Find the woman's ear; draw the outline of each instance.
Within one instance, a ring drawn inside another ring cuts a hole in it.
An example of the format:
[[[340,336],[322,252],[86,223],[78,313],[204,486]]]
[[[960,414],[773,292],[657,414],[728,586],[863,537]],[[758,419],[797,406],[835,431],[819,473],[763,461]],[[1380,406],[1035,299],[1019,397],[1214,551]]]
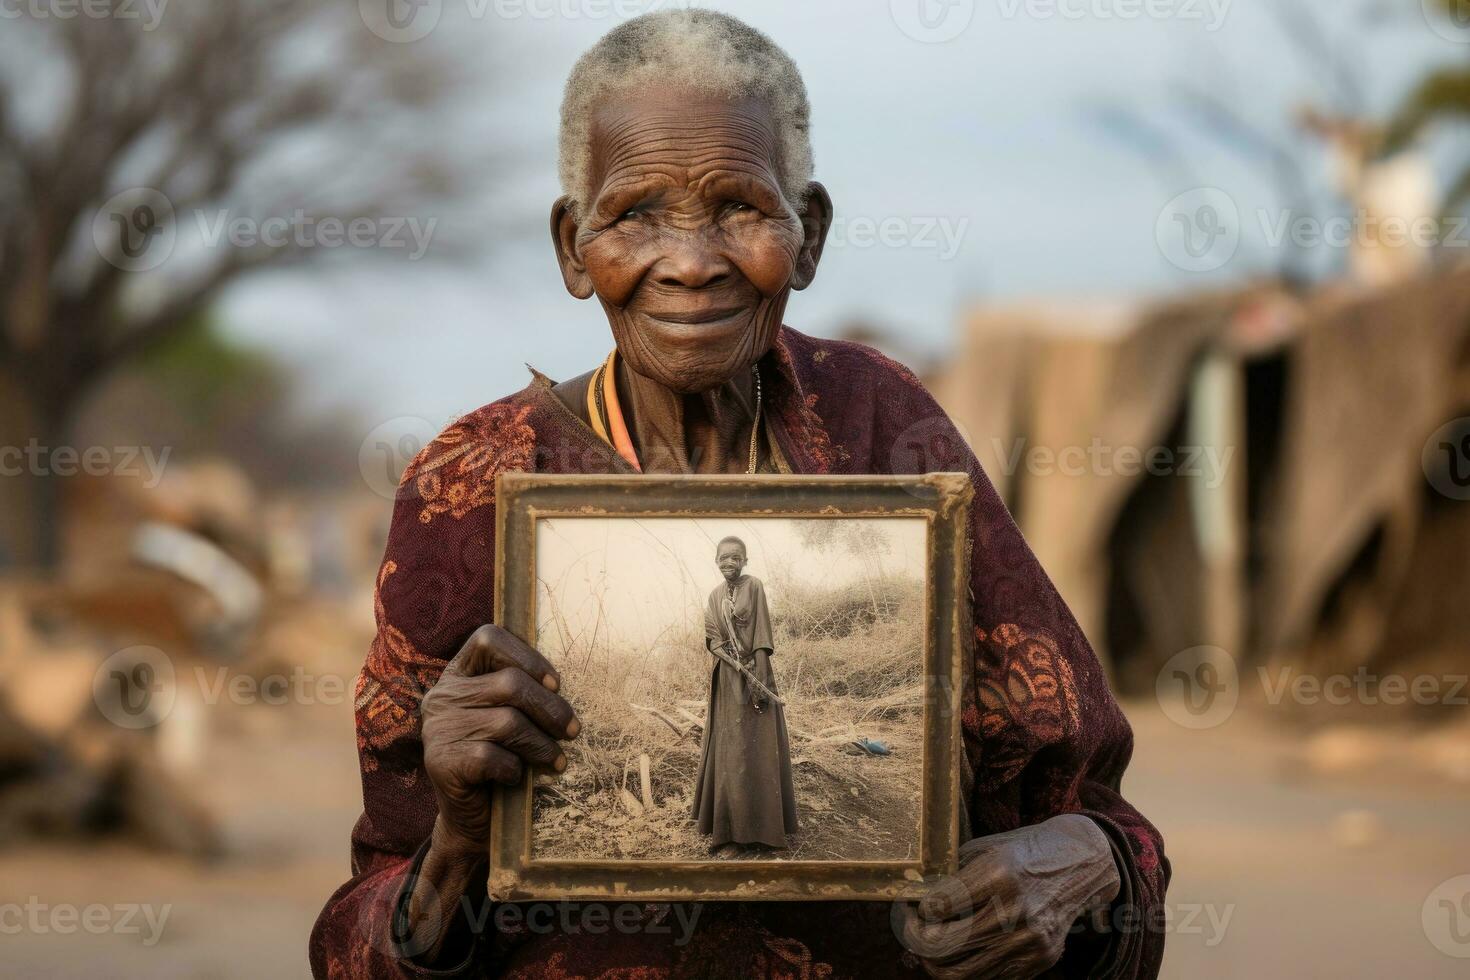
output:
[[[557,258],[566,289],[573,296],[579,299],[586,299],[592,296],[594,291],[577,248],[577,235],[579,224],[574,214],[573,203],[569,197],[561,196],[553,203],[550,218],[550,229]]]
[[[830,197],[822,183],[814,181],[808,184],[805,194],[805,207],[801,215],[804,238],[793,275],[792,287],[797,290],[805,289],[814,279],[832,220],[833,209]]]

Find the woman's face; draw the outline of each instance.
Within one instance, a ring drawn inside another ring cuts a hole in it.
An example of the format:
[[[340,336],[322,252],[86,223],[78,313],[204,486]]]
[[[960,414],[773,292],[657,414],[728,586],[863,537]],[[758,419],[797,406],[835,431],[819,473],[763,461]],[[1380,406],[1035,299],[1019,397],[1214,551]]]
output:
[[[746,562],[745,550],[737,543],[726,543],[721,545],[717,553],[717,565],[726,580],[733,581],[738,578]]]
[[[812,183],[804,216],[782,194],[776,166],[776,134],[770,113],[761,102],[735,102],[700,94],[670,91],[641,93],[607,101],[596,110],[592,122],[592,183],[597,189],[577,220],[564,197],[553,210],[553,231],[568,290],[583,298],[595,293],[606,312],[619,351],[633,370],[683,394],[705,391],[746,370],[773,345],[790,291],[810,283],[830,219],[830,203],[820,185]]]

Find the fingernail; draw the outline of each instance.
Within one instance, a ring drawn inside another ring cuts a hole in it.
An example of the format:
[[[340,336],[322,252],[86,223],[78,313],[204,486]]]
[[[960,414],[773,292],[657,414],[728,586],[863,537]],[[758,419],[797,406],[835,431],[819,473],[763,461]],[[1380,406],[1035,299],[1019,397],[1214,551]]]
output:
[[[567,759],[564,754],[557,757],[554,763],[555,770],[559,772],[564,771],[567,766]]]
[[[559,681],[554,675],[549,673],[543,676],[543,684],[552,691],[557,691],[559,688]]]
[[[576,737],[582,727],[578,718],[574,717],[568,724],[566,728],[566,734],[568,738]]]

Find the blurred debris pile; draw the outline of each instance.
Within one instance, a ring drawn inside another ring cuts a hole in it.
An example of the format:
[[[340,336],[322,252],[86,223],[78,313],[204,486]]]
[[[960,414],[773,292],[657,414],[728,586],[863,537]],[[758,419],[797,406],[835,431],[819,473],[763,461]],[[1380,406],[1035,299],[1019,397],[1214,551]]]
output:
[[[369,586],[380,545],[381,501],[363,493],[265,501],[239,468],[216,458],[172,465],[153,489],[119,476],[82,480],[71,493],[65,514],[63,562],[48,576],[11,574],[0,583],[0,840],[121,834],[159,849],[197,856],[217,855],[226,846],[193,778],[208,757],[211,734],[239,721],[280,723],[292,703],[346,703],[371,630]],[[315,685],[301,694],[283,681],[295,675]],[[265,676],[279,681],[267,700],[258,694]],[[244,676],[243,697],[221,692]]]
[[[11,845],[32,837],[81,837],[120,832],[162,850],[207,857],[220,851],[213,817],[190,791],[178,747],[198,744],[197,717],[182,713],[165,718],[138,717],[135,727],[124,727],[112,719],[127,718],[130,710],[148,711],[151,692],[136,689],[135,682],[151,680],[144,663],[130,662],[127,652],[110,660],[99,635],[53,614],[55,595],[45,587],[11,580],[0,585],[0,735],[0,839]]]

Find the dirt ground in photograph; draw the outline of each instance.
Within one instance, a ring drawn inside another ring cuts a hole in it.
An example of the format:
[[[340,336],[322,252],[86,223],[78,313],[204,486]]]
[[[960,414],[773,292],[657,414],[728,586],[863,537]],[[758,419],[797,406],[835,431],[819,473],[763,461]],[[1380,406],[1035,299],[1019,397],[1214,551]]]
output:
[[[893,754],[887,757],[844,753],[838,740],[794,742],[793,777],[798,808],[799,831],[788,838],[788,850],[742,852],[740,860],[906,860],[917,852],[917,816],[922,800],[920,767],[913,763],[922,751],[921,716],[902,717],[863,725],[863,735],[889,744]],[[638,771],[630,766],[628,785],[631,801],[616,792],[578,792],[586,783],[545,783],[538,793],[534,819],[537,853],[558,858],[675,860],[708,857],[708,839],[697,833],[691,816],[692,790],[700,754],[691,734],[670,745],[657,744],[661,762],[653,786],[654,807],[641,804]]]

